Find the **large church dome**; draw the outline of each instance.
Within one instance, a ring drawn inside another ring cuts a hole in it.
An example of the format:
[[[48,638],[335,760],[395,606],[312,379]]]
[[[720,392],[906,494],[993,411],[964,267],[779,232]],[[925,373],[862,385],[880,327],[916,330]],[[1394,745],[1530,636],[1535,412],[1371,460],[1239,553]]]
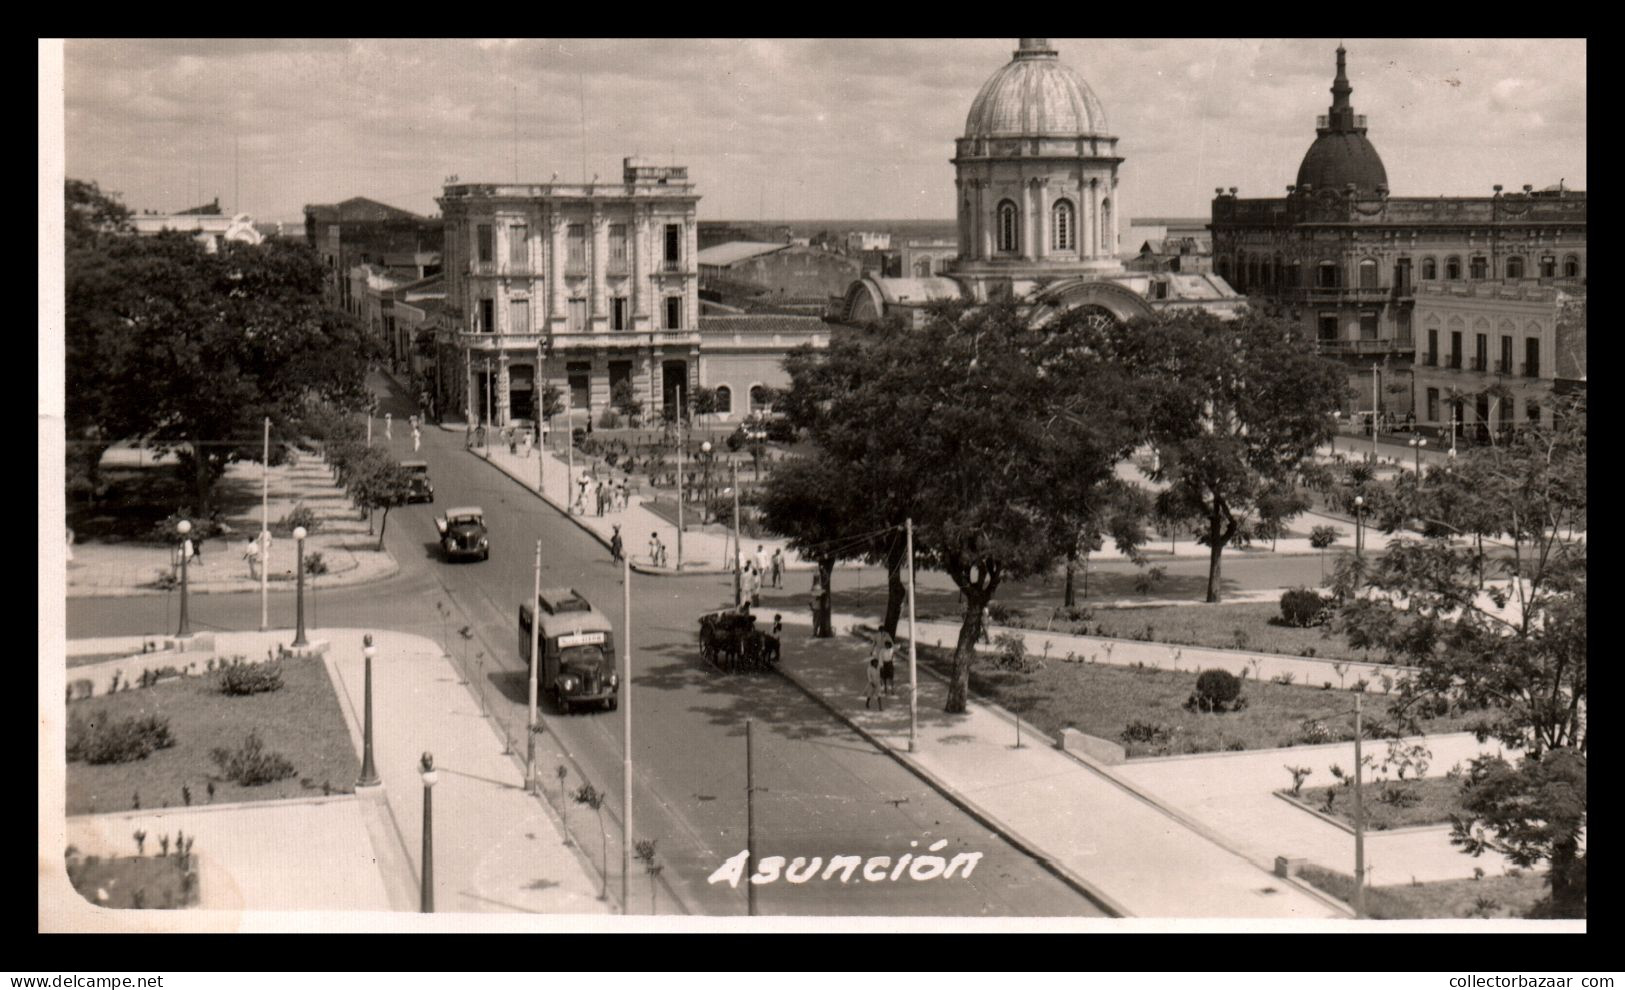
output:
[[[1366,136],[1365,116],[1355,114],[1349,100],[1352,89],[1346,76],[1345,48],[1337,48],[1337,73],[1331,90],[1334,100],[1327,115],[1319,121],[1316,139],[1304,156],[1296,179],[1298,187],[1311,186],[1316,190],[1343,190],[1352,183],[1360,193],[1370,194],[1387,187],[1385,168],[1375,148]]]
[[[1048,45],[1047,39],[1023,39],[1011,62],[999,69],[982,87],[969,110],[964,137],[1012,137],[1106,135],[1108,126],[1102,104],[1079,73],[1060,62],[1057,52]]]

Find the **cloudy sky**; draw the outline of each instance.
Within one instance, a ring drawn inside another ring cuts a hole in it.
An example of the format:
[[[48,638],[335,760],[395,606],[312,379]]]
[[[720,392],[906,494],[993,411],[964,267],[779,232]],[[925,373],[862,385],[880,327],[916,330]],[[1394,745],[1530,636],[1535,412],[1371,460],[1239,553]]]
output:
[[[517,106],[518,177],[524,181],[615,179],[624,155],[687,164],[699,188],[701,219],[950,219],[953,215],[953,141],[981,84],[1011,57],[1016,40],[730,40],[400,41],[326,40],[67,41],[63,52],[66,173],[119,192],[131,208],[172,211],[214,198],[263,220],[302,220],[301,206],[362,195],[428,214],[444,180],[513,181]],[[1493,184],[1586,187],[1586,46],[1583,40],[1052,39],[1063,60],[1081,73],[1104,103],[1112,133],[1120,138],[1122,196],[1128,216],[1206,216],[1214,186],[1238,186],[1242,196],[1280,196],[1314,135],[1314,117],[1326,111],[1338,40],[1348,46],[1354,108],[1365,115],[1396,195],[1489,194]]]

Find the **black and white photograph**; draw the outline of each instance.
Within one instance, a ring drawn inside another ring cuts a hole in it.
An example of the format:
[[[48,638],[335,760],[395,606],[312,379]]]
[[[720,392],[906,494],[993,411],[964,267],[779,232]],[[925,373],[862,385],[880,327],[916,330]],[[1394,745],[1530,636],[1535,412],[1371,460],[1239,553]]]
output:
[[[1584,932],[1586,928],[1587,42],[1576,38],[40,39],[39,622],[39,932]]]

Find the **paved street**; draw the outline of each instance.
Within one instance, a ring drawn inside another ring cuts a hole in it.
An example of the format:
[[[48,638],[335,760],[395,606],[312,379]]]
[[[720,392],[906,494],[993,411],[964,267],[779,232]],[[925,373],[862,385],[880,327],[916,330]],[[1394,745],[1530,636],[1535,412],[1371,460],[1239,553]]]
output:
[[[811,882],[794,885],[783,881],[757,887],[760,913],[1080,916],[1100,913],[1094,905],[944,799],[780,677],[722,677],[700,663],[693,630],[699,613],[725,603],[730,589],[723,576],[657,579],[633,576],[638,622],[634,637],[634,762],[638,770],[633,835],[656,840],[666,876],[692,910],[717,915],[745,913],[745,889],[705,881],[727,858],[745,848],[745,719],[755,719],[756,843],[763,855],[898,856],[947,838],[948,850],[984,853],[972,877],[929,884]],[[516,609],[532,587],[535,539],[544,540],[544,583],[572,585],[608,612],[621,636],[620,578],[601,546],[511,480],[462,450],[461,436],[425,429],[421,456],[430,461],[438,501],[393,510],[385,542],[400,564],[399,575],[367,587],[316,592],[306,611],[313,628],[378,626],[448,641],[478,669],[496,720],[522,741],[526,686],[516,647]],[[620,821],[621,712],[560,716],[544,708],[548,743],[563,750],[592,784],[609,794],[607,810]],[[67,611],[69,637],[150,632],[161,628],[163,602],[149,598],[71,600]],[[486,510],[493,551],[489,562],[446,564],[439,559],[432,519],[439,509],[456,504],[478,504]],[[197,630],[257,628],[258,595],[201,595],[192,606]],[[594,849],[599,839],[584,807],[568,808],[577,837]],[[635,876],[634,909],[647,910],[648,880]],[[292,595],[272,596],[273,617],[292,613]],[[555,761],[538,760],[543,781],[556,787]],[[393,442],[399,455],[410,454],[409,431],[398,429]],[[396,401],[383,406],[402,422],[411,409]],[[455,611],[444,624],[435,603]],[[473,637],[466,644],[457,631],[466,624]]]

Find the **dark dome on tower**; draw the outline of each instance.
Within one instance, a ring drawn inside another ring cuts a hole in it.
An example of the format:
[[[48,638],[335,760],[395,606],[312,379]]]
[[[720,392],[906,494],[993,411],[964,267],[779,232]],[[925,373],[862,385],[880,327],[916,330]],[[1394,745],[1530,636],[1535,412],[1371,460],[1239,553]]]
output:
[[[1331,90],[1334,100],[1327,115],[1319,119],[1316,139],[1303,158],[1296,180],[1299,189],[1309,185],[1316,190],[1342,190],[1352,183],[1360,193],[1375,193],[1379,187],[1387,188],[1386,172],[1378,153],[1366,136],[1365,116],[1354,114],[1349,98],[1352,91],[1345,71],[1345,48],[1337,48],[1337,73]]]

